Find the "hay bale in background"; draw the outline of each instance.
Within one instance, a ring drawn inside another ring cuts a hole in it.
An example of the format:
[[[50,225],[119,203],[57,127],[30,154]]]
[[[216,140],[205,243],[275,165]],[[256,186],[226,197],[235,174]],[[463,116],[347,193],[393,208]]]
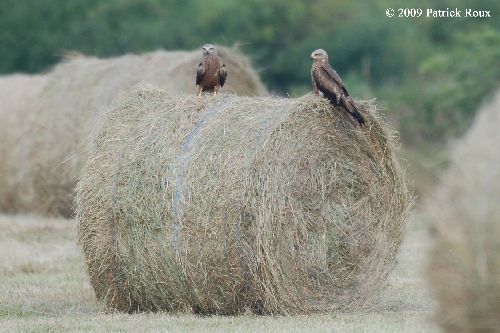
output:
[[[451,166],[433,197],[427,204],[427,210],[437,231],[437,237],[429,266],[430,281],[439,302],[437,320],[446,332],[498,332],[500,328],[500,150],[500,91],[492,103],[484,107],[470,130],[458,145],[453,157]]]
[[[9,211],[13,206],[21,210],[31,210],[34,197],[32,186],[29,186],[31,174],[30,169],[31,154],[22,143],[31,139],[31,129],[29,125],[32,121],[33,111],[41,92],[48,80],[45,76],[16,74],[0,77],[0,211]]]
[[[48,80],[35,107],[29,111],[32,115],[27,126],[30,134],[25,136],[14,146],[7,147],[6,158],[12,160],[12,164],[18,167],[24,165],[28,171],[21,187],[10,187],[1,192],[15,197],[5,210],[13,212],[29,210],[48,215],[72,216],[73,190],[81,168],[87,157],[86,140],[98,113],[112,101],[120,91],[127,89],[143,80],[151,82],[170,92],[196,93],[195,76],[197,66],[201,59],[201,50],[191,51],[158,51],[141,55],[129,55],[108,59],[101,59],[79,55],[71,56],[64,62],[56,66],[52,72],[48,74]],[[240,95],[257,96],[268,95],[266,90],[246,57],[233,49],[220,47],[219,52],[229,72],[227,84],[223,89]],[[18,155],[18,150],[26,151],[31,160],[21,160],[14,158]],[[14,136],[17,128],[7,129],[9,136]],[[10,178],[11,174],[0,174],[0,178]],[[26,203],[18,207],[19,197]],[[31,198],[31,202],[26,202],[26,198]]]
[[[401,240],[405,220],[412,200],[406,186],[404,176],[394,154],[393,138],[370,104],[364,104],[369,125],[362,129],[341,112],[333,110],[325,99],[309,95],[296,99],[272,98],[249,98],[223,95],[216,97],[173,96],[150,87],[138,91],[107,112],[95,134],[89,159],[77,188],[77,216],[79,239],[82,244],[91,281],[97,296],[105,302],[108,308],[124,311],[147,310],[193,311],[203,313],[236,314],[250,309],[258,313],[295,313],[364,307],[377,294],[394,262]]]

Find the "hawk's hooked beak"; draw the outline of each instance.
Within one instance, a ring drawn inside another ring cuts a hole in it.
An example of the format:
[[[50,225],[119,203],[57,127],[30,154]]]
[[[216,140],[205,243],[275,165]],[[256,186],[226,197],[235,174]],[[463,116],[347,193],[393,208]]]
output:
[[[310,56],[310,57],[313,61],[315,59],[314,55],[314,51]]]

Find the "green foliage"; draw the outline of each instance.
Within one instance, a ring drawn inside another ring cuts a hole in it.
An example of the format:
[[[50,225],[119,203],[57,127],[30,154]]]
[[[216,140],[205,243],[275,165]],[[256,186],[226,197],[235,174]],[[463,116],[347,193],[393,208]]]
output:
[[[491,91],[500,86],[500,66],[499,62],[500,56],[500,33],[488,27],[481,30],[455,34],[453,42],[453,47],[449,50],[435,54],[422,64],[422,70],[430,80],[426,90],[428,101],[426,109],[432,112],[432,121],[443,131],[450,130],[460,132],[468,126],[479,104]],[[449,127],[450,123],[454,126]]]
[[[186,0],[181,2],[173,0],[3,0],[0,15],[0,73],[42,71],[58,61],[65,52],[73,50],[100,56],[109,56],[132,52],[143,52],[159,48],[172,49],[194,49],[207,42],[232,45],[239,44],[244,52],[252,57],[264,80],[273,92],[296,95],[310,90],[310,53],[317,48],[324,48],[329,52],[332,64],[346,81],[353,95],[365,97],[377,96],[381,102],[388,106],[391,117],[397,120],[407,139],[412,140],[417,136],[439,139],[448,133],[461,133],[470,121],[479,102],[499,84],[498,66],[500,22],[494,18],[484,19],[386,18],[385,8],[401,8],[401,2],[394,0],[369,1],[325,0],[248,0],[244,2],[225,0]],[[493,16],[500,12],[500,2],[495,0],[478,0],[472,7],[470,0],[410,0],[403,7],[444,9],[458,7],[491,10]]]
[[[366,1],[359,2],[318,0],[309,3],[298,0],[248,0],[245,4],[226,0],[209,1],[187,0],[181,3],[167,0],[110,0],[106,1],[88,0],[26,0],[21,2],[14,0],[5,0],[5,6],[8,10],[0,12],[0,43],[5,51],[0,66],[0,72],[23,71],[33,72],[43,69],[57,61],[66,50],[74,50],[104,56],[162,48],[174,49],[183,48],[195,48],[208,41],[230,44],[238,43],[242,45],[243,50],[252,56],[262,70],[265,80],[274,89],[285,92],[289,86],[309,85],[310,53],[317,48],[324,48],[330,52],[332,63],[343,74],[360,67],[362,62],[366,63],[369,77],[373,81],[395,76],[399,77],[412,60],[413,51],[418,51],[416,47],[401,48],[396,41],[411,31],[402,22],[390,23],[381,11]],[[389,50],[391,57],[384,56]]]

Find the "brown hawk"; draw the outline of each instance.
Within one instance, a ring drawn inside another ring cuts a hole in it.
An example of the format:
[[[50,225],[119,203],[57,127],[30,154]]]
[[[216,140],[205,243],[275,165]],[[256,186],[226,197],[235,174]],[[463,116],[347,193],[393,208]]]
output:
[[[225,67],[217,53],[215,46],[211,44],[206,44],[202,47],[203,61],[199,65],[196,76],[196,84],[198,88],[198,97],[205,91],[212,92],[216,96],[220,88],[223,87],[227,77],[227,71]]]
[[[343,107],[361,126],[365,124],[365,120],[359,111],[359,109],[353,99],[349,94],[340,77],[334,69],[330,65],[328,61],[328,55],[326,51],[322,49],[318,49],[311,54],[311,58],[313,61],[311,73],[313,92],[316,95],[320,95],[320,91],[330,102],[330,103],[336,107]]]

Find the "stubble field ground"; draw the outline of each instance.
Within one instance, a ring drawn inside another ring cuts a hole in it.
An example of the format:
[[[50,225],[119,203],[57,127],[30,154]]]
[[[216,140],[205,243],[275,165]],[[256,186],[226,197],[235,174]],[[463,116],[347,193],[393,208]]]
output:
[[[430,243],[429,231],[417,214],[412,217],[407,229],[407,235],[398,259],[398,263],[388,281],[388,286],[372,309],[356,313],[333,312],[328,314],[290,317],[280,316],[272,317],[248,315],[236,317],[223,317],[219,316],[203,317],[187,314],[172,315],[165,313],[123,314],[107,313],[95,298],[86,273],[81,250],[76,243],[76,232],[73,220],[44,218],[31,216],[18,216],[0,215],[0,332],[129,332],[191,332],[195,331],[218,332],[224,331],[239,332],[296,332],[300,331],[317,332],[438,332],[432,321],[433,302],[429,295],[424,275],[427,249]]]

